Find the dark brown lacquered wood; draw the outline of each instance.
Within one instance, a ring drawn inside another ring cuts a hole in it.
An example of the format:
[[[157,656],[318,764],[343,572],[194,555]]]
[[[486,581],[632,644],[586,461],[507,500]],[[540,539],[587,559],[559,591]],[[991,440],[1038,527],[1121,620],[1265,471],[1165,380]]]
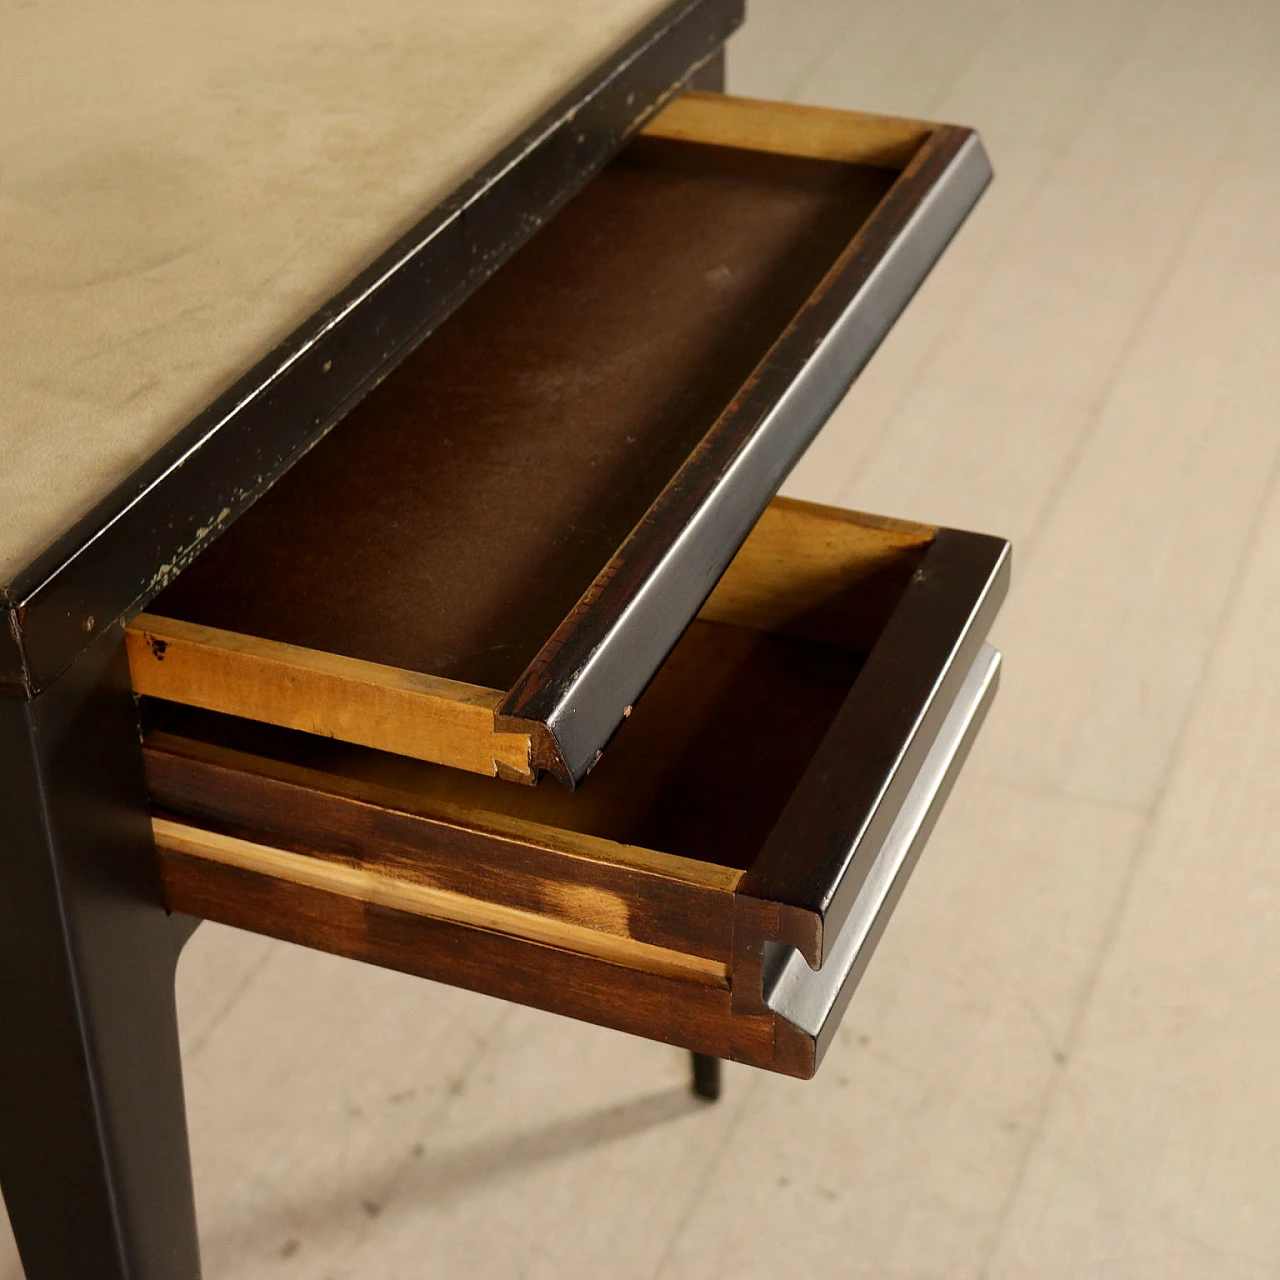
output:
[[[867,165],[867,170],[891,177],[880,201],[777,336],[771,351],[740,384],[722,412],[556,631],[510,692],[500,711],[504,717],[541,721],[550,718],[588,662],[652,579],[678,531],[685,529],[712,503],[717,489],[745,446],[773,411],[870,278],[919,207],[974,136],[971,130],[942,126],[927,134],[902,173]],[[857,371],[847,367],[827,396],[829,402],[817,421],[821,424]],[[763,507],[761,503],[741,522],[744,536]]]
[[[728,961],[732,946],[732,892],[740,876],[730,869],[694,863],[519,818],[443,800],[322,769],[300,767],[280,757],[248,754],[198,739],[154,733],[147,744],[147,780],[158,811],[280,849],[307,853],[483,900],[621,934],[649,944]]]
[[[837,916],[857,894],[951,705],[1005,587],[1007,546],[994,539],[779,500],[674,650],[586,785],[570,793],[548,779],[533,788],[257,723],[177,707],[148,735],[145,751],[169,906],[405,969],[803,1077],[815,1069],[822,1038],[793,1025],[765,1004],[764,973],[768,943],[795,946],[817,965],[828,954]],[[884,923],[878,914],[853,972],[855,982]],[[423,955],[447,937],[457,953]],[[265,902],[297,915],[275,920]],[[545,970],[545,984],[530,981],[530,967]]]
[[[130,650],[140,691],[524,781],[548,769],[569,786],[578,784],[702,602],[784,476],[944,245],[989,175],[971,130],[709,96],[679,100],[416,351],[374,394],[155,601]],[[440,686],[422,680],[460,683],[468,714],[461,728]],[[161,667],[159,644],[182,643],[183,663]],[[218,672],[197,671],[203,650],[218,653]]]
[[[160,848],[161,877],[173,909],[308,946],[722,1057],[734,1057],[766,1068],[773,1065],[774,1027],[772,1017],[734,1018],[727,986],[677,980],[525,940],[376,905]]]
[[[1008,591],[1010,544],[999,538],[942,529],[937,534],[868,659],[867,664],[742,884],[741,893],[792,909],[814,926],[812,936],[789,938],[816,965],[821,964],[862,883],[871,859],[858,854],[879,848]]]

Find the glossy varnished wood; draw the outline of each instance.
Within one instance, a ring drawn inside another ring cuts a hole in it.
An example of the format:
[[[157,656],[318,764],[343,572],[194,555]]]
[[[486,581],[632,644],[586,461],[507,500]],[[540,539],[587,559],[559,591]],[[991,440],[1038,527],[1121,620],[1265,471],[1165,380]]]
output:
[[[778,936],[801,950],[815,967],[821,964],[857,896],[869,868],[1008,592],[1011,548],[1003,538],[939,529],[869,656],[863,678],[855,685],[743,883],[742,892],[776,905],[799,931]]]
[[[465,789],[442,797],[410,788],[414,781],[379,769],[387,761],[344,751],[322,768],[301,766],[288,758],[289,748],[309,754],[305,741],[247,735],[257,748],[254,754],[209,739],[236,736],[236,726],[188,724],[185,734],[152,734],[147,747],[148,781],[157,810],[274,847],[377,869],[388,875],[651,944],[727,960],[731,949],[730,897],[741,872],[647,849],[470,803]]]
[[[259,874],[271,879],[309,887],[347,899],[508,935],[660,975],[720,987],[727,987],[728,963],[637,940],[628,932],[626,905],[613,896],[584,886],[561,895],[573,905],[575,919],[542,909],[511,906],[494,901],[494,895],[479,897],[441,888],[425,879],[417,867],[412,875],[396,874],[368,864],[354,866],[333,858],[311,857],[156,817],[152,827],[157,844],[168,852]]]
[[[768,1067],[774,1064],[775,1021],[763,1005],[752,1015],[736,1016],[727,986],[699,981],[678,981],[666,975],[502,933],[479,929],[168,849],[158,844],[162,880],[169,899],[191,914],[356,959],[704,1052]]]

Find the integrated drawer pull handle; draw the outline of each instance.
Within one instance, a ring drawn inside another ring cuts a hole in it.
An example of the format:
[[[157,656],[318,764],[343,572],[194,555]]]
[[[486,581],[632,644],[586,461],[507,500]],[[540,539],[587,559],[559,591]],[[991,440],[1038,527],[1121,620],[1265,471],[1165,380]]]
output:
[[[778,1015],[821,1041],[837,1025],[867,958],[867,943],[880,935],[910,869],[921,852],[995,692],[1002,655],[990,645],[984,643],[895,820],[821,969],[815,972],[795,948],[771,945],[765,967],[764,994],[766,1004]]]

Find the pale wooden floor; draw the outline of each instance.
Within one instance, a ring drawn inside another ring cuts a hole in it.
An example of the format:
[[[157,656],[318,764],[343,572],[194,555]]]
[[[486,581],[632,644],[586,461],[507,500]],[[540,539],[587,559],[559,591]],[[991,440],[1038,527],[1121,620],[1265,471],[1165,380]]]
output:
[[[734,90],[973,123],[982,128],[1000,175],[987,200],[788,486],[801,496],[1009,534],[1016,542],[1017,587],[997,631],[1008,662],[999,704],[818,1080],[808,1085],[731,1068],[720,1107],[693,1105],[677,1051],[208,926],[194,940],[179,975],[198,1192],[209,1280],[416,1280],[420,1277],[1080,1277],[1093,1280],[1280,1276],[1280,498],[1280,8],[1271,0],[857,0],[758,0],[730,61]]]

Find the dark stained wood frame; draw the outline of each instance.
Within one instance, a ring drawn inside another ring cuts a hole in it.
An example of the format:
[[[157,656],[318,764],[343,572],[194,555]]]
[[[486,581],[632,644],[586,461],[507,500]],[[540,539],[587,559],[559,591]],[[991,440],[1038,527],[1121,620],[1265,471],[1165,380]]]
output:
[[[815,969],[821,966],[861,887],[875,850],[880,846],[962,682],[972,666],[1008,590],[1011,554],[1009,542],[993,536],[940,529],[868,661],[758,858],[741,883],[739,892],[766,903],[779,914],[779,931],[775,939],[798,948]]]
[[[166,734],[152,735],[145,750],[166,903],[175,911],[211,919],[792,1075],[811,1076],[830,1031],[806,1032],[775,1013],[764,1000],[765,967],[771,946],[794,947],[820,971],[974,663],[1009,582],[1009,545],[1000,539],[943,529],[935,531],[853,686],[753,866],[744,872],[434,802],[422,806],[404,795]],[[848,514],[777,499],[784,508],[851,520]],[[878,919],[856,964],[859,976],[884,923]],[[923,526],[895,526],[917,539]]]

